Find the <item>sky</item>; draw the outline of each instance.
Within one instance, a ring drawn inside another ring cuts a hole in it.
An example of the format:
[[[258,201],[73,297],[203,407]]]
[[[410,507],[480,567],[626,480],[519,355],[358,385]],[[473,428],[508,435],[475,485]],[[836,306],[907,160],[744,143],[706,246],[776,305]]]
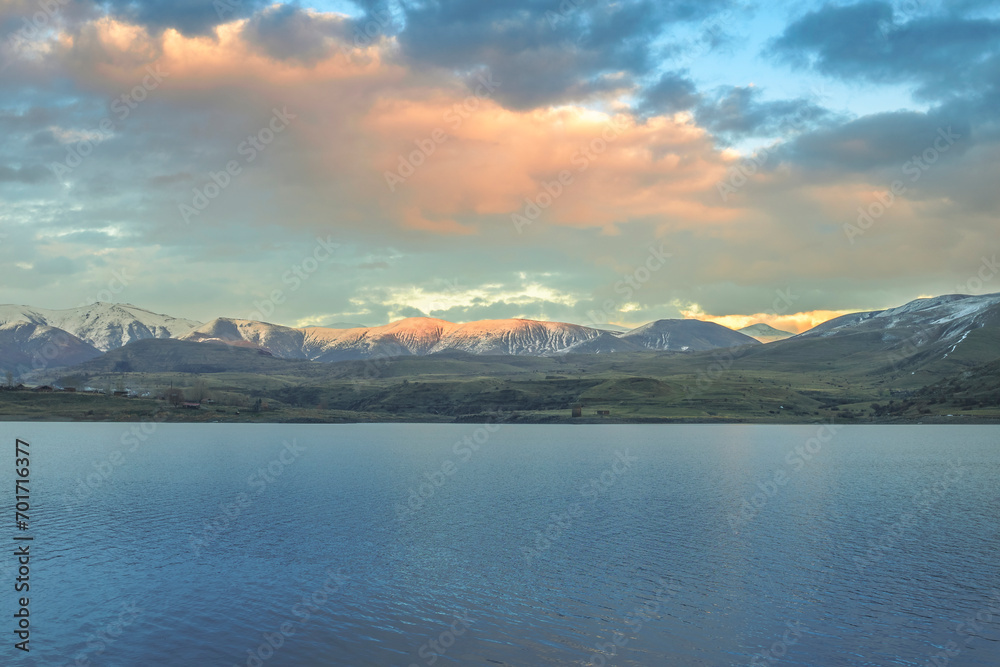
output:
[[[796,333],[842,313],[896,306],[925,295],[1000,292],[995,260],[1000,244],[1000,1],[734,2],[727,0],[508,0],[368,0],[269,4],[255,0],[0,0],[0,302],[66,309],[97,301],[121,302],[197,321],[233,316],[295,326],[355,323],[372,326],[415,315],[460,322],[511,317],[632,326],[663,318],[694,317],[737,327],[760,321]]]

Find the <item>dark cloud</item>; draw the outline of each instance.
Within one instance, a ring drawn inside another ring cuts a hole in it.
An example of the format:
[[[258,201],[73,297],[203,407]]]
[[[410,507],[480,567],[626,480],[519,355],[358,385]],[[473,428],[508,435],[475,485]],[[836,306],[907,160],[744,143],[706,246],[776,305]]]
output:
[[[705,99],[697,105],[696,116],[697,122],[717,135],[730,138],[753,136],[772,136],[800,132],[813,127],[820,121],[831,116],[829,111],[805,99],[763,101],[759,100],[760,91],[752,87],[735,87],[723,92],[714,99]]]
[[[293,59],[308,64],[314,63],[328,56],[337,43],[346,44],[350,33],[350,27],[347,21],[323,15],[311,14],[294,5],[277,5],[266,9],[254,15],[247,23],[244,29],[244,38],[275,59]]]
[[[98,2],[94,3],[101,7],[106,7],[111,14],[144,26],[155,32],[173,28],[188,36],[208,34],[218,25],[249,16],[257,9],[268,5],[267,0],[105,0]]]
[[[430,0],[405,9],[405,29],[398,35],[404,59],[463,72],[488,67],[503,84],[496,96],[506,106],[522,109],[574,100],[633,85],[633,78],[650,73],[659,63],[653,44],[672,24],[699,20],[728,6],[728,0],[712,0],[702,3],[679,1],[655,2],[648,0],[612,3],[535,0],[515,0],[503,3],[486,3],[479,0]]]
[[[35,165],[15,167],[0,165],[0,183],[7,182],[17,182],[33,184],[50,178],[52,175],[49,169],[41,165]]]
[[[683,72],[667,72],[661,76],[657,82],[643,91],[643,96],[638,108],[641,115],[650,115],[669,114],[690,109],[701,100],[695,85]]]
[[[788,26],[782,35],[772,42],[768,50],[772,56],[795,65],[810,67],[821,73],[847,80],[887,83],[916,83],[916,95],[922,99],[941,100],[960,93],[973,91],[981,84],[978,67],[984,58],[1000,51],[1000,22],[986,19],[969,19],[954,15],[908,17],[905,13],[897,16],[887,2],[863,2],[848,6],[829,5],[808,14]]]
[[[783,156],[801,164],[818,168],[835,168],[856,172],[888,167],[898,167],[929,149],[944,145],[939,139],[943,134],[955,140],[942,154],[949,158],[957,156],[969,146],[971,129],[963,118],[907,111],[869,115],[835,127],[819,130],[799,137],[790,143],[783,152]]]
[[[925,113],[905,110],[871,115],[797,138],[781,152],[784,157],[805,165],[855,172],[902,164],[931,147],[940,130],[950,128],[962,137],[958,149],[948,153],[951,158],[972,144],[1000,140],[995,108],[1000,101],[1000,21],[965,17],[964,13],[982,5],[974,1],[947,6],[945,14],[936,8],[917,7],[915,11],[895,11],[889,3],[874,1],[845,6],[827,5],[791,23],[770,45],[767,53],[779,60],[846,81],[882,85],[902,84],[910,86],[914,98],[934,105]]]

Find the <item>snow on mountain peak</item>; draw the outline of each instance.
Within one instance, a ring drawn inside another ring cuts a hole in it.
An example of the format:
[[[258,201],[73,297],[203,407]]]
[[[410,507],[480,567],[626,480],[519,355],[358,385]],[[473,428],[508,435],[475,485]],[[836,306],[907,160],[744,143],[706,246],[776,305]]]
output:
[[[0,305],[0,324],[21,320],[64,330],[103,351],[114,349],[134,340],[149,338],[166,338],[175,337],[199,325],[196,321],[159,314],[128,304],[99,302],[86,306],[62,310],[33,308],[19,305]]]

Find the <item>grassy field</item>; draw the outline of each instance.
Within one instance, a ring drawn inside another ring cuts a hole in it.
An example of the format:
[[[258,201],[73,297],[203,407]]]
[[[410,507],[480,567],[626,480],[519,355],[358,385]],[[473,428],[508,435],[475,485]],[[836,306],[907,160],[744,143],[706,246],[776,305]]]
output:
[[[553,357],[474,357],[467,355],[412,357],[328,364],[280,360],[240,349],[235,370],[197,348],[198,360],[157,358],[153,364],[134,356],[127,366],[106,359],[51,380],[63,386],[126,387],[149,395],[149,399],[62,393],[0,391],[0,420],[142,421],[154,418],[190,422],[425,422],[482,421],[498,413],[509,421],[532,423],[621,423],[690,422],[807,423],[821,421],[846,423],[955,421],[1000,422],[1000,362],[977,366],[965,362],[935,370],[883,367],[852,353],[852,346],[818,358],[811,344],[778,357],[761,348],[695,354],[639,353],[620,355],[572,355]],[[187,401],[211,399],[199,409],[185,409],[160,398],[177,389]],[[175,358],[184,348],[173,345],[167,351]],[[574,405],[582,408],[582,417],[571,417]],[[165,372],[180,365],[189,372]]]

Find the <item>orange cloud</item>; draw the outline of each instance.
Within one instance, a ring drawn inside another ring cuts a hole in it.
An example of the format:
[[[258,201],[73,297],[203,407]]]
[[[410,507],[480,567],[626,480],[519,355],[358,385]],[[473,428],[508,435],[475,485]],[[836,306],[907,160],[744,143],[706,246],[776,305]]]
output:
[[[779,315],[772,313],[758,313],[750,315],[737,314],[717,316],[704,313],[695,305],[689,308],[680,310],[685,318],[694,319],[716,323],[735,330],[757,323],[767,324],[777,329],[797,334],[808,330],[831,319],[860,311],[854,310],[818,310]]]
[[[499,83],[488,78],[469,89],[447,73],[413,72],[385,57],[396,47],[391,37],[349,54],[332,47],[328,57],[312,64],[270,58],[244,39],[245,20],[218,26],[212,36],[188,37],[172,29],[154,37],[143,29],[105,17],[86,26],[77,36],[62,35],[56,56],[93,87],[115,95],[140,82],[153,62],[169,76],[155,97],[181,109],[210,108],[249,124],[254,108],[285,107],[298,118],[281,139],[295,144],[268,176],[275,192],[282,184],[312,198],[300,206],[317,211],[336,206],[338,222],[345,224],[382,224],[438,234],[469,234],[485,223],[508,226],[515,235],[514,213],[531,225],[598,227],[614,234],[618,225],[640,220],[655,226],[656,233],[732,222],[735,211],[720,204],[714,188],[729,166],[706,133],[685,116],[657,117],[640,122],[627,115],[603,112],[574,105],[524,111],[507,110],[491,98]]]
[[[387,200],[404,199],[429,216],[499,216],[500,223],[515,229],[512,214],[522,215],[522,223],[606,227],[638,218],[669,219],[676,228],[728,221],[728,211],[703,203],[703,198],[725,171],[705,132],[692,125],[669,118],[654,118],[643,124],[623,115],[612,115],[574,106],[519,112],[507,110],[490,99],[441,94],[418,100],[381,100],[365,118],[365,128],[384,139],[372,162],[383,178]]]

